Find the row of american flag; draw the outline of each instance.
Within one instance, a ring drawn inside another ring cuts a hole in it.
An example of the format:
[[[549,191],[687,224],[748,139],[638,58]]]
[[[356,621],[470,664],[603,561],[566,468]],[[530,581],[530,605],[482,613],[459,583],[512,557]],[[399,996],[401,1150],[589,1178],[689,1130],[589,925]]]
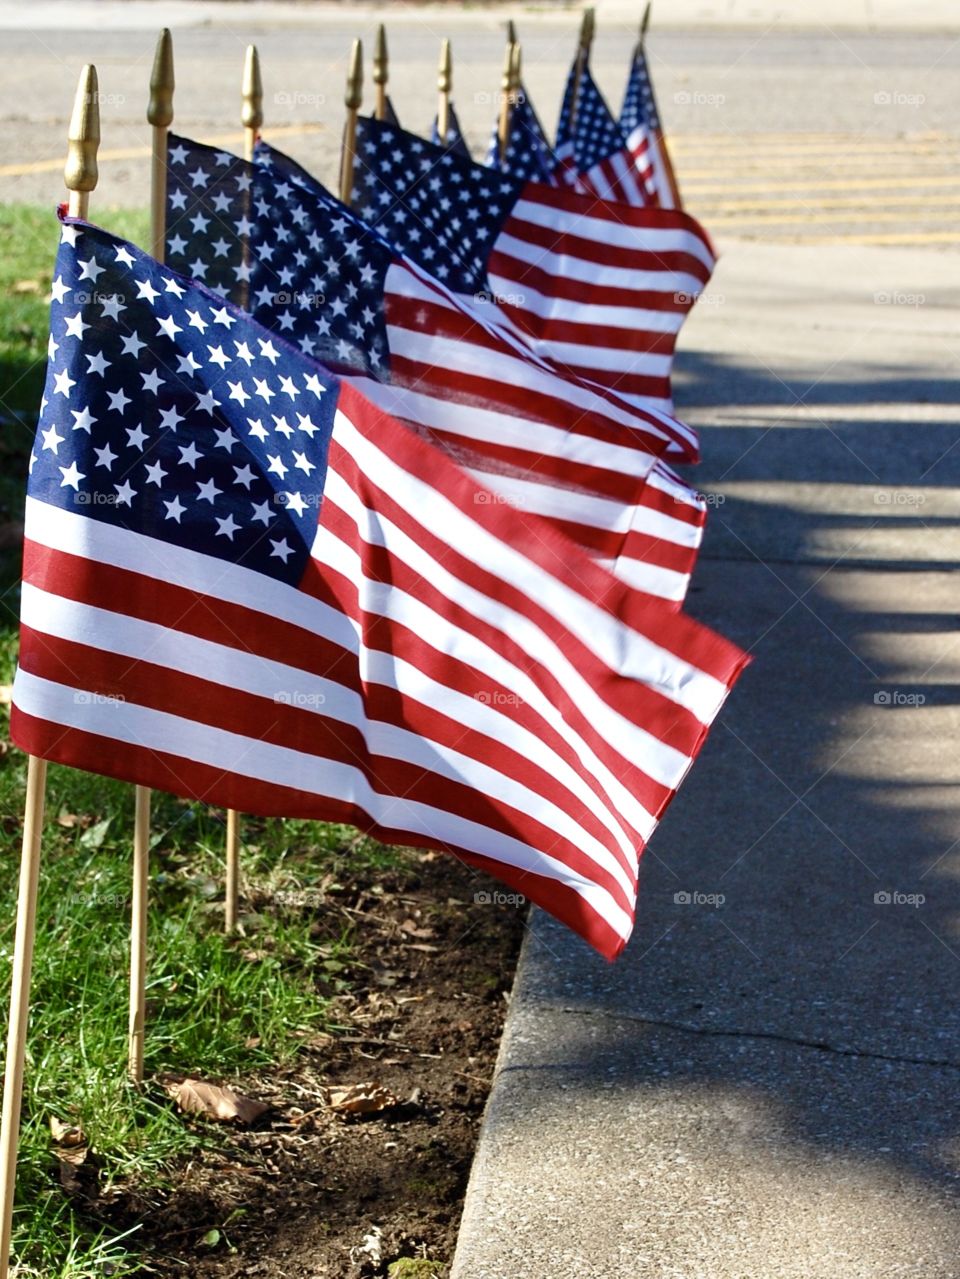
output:
[[[433,142],[405,131],[391,112],[355,120],[344,200],[261,137],[250,161],[175,134],[168,135],[164,262],[63,209],[53,283],[48,368],[28,483],[20,652],[12,717],[13,740],[31,754],[247,813],[351,822],[385,840],[443,849],[493,874],[570,925],[610,959],[625,946],[635,918],[639,858],[748,658],[683,610],[705,523],[706,500],[672,468],[698,459],[697,435],[675,415],[670,378],[677,331],[714,265],[711,241],[695,220],[673,205],[642,45],[633,58],[624,117],[611,116],[580,49],[567,87],[556,148],[550,148],[522,86],[509,99],[509,128],[483,164],[472,160],[456,130]]]

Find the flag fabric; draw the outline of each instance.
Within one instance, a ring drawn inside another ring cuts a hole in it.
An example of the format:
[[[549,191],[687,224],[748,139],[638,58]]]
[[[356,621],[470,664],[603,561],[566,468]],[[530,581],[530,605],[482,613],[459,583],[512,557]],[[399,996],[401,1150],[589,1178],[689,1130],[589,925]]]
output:
[[[250,813],[352,822],[382,839],[444,849],[495,875],[569,924],[608,958],[623,949],[634,918],[638,859],[747,658],[739,649],[683,615],[643,601],[545,523],[497,504],[440,450],[228,302],[98,228],[64,217],[53,287],[48,370],[28,484],[19,666],[14,684],[11,735],[20,748],[43,758]]]
[[[499,134],[499,122],[495,123],[486,159],[487,167],[498,170],[511,180],[522,182],[530,180],[553,186],[559,185],[557,174],[557,158],[550,145],[537,115],[523,87],[517,91],[515,100],[508,107],[509,130],[507,144],[502,157]]]
[[[385,101],[385,112],[384,119],[393,126],[399,127],[399,120],[389,95],[387,95]]]
[[[439,125],[439,116],[435,116],[432,123],[430,133],[430,140],[434,145],[441,146],[466,159],[471,159],[470,151],[463,136],[460,124],[452,101],[447,108],[448,115],[446,139],[441,141]]]
[[[173,137],[169,153],[167,262],[248,308],[262,324],[349,376],[363,378],[363,392],[394,415],[416,425],[507,503],[547,518],[630,585],[677,605],[684,598],[702,536],[706,503],[660,457],[672,437],[664,415],[639,416],[616,398],[560,376],[510,334],[490,329],[441,285],[402,257],[291,161],[261,143],[256,167],[226,153]]]
[[[614,117],[594,80],[588,64],[578,71],[576,60],[568,76],[557,129],[556,148],[558,159],[558,175],[565,184],[606,201],[622,202],[635,207],[656,206],[657,200],[645,131],[639,130],[633,145],[628,144],[627,135]]]
[[[708,235],[694,219],[679,211],[632,207],[533,182],[522,184],[453,156],[404,131],[362,116],[358,121],[352,205],[400,251],[467,299],[490,293],[496,300],[496,314],[541,355],[577,376],[607,387],[635,406],[672,412],[671,369],[677,335],[684,319],[710,277],[715,259]],[[671,442],[670,454],[680,461],[697,461],[696,435],[687,429]]]
[[[649,181],[658,203],[663,208],[675,208],[673,189],[664,158],[662,128],[643,44],[638,44],[632,61],[619,121],[621,128],[626,136],[628,149],[636,158],[634,162],[650,169]]]

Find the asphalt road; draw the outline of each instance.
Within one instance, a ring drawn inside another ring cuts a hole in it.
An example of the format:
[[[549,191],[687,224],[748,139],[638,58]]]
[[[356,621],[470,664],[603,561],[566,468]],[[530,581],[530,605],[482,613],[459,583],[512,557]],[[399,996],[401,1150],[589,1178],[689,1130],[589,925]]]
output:
[[[687,204],[721,241],[729,235],[776,241],[923,244],[956,248],[960,239],[960,45],[952,34],[893,31],[865,34],[819,25],[795,32],[767,22],[754,28],[702,31],[654,27],[648,42],[660,103]],[[144,114],[155,28],[171,10],[133,4],[82,26],[91,5],[69,9],[70,30],[52,25],[48,5],[37,10],[44,23],[32,30],[20,5],[17,25],[3,32],[6,56],[0,98],[0,200],[38,202],[59,199],[64,139],[77,73],[85,60],[97,62],[102,96],[102,177],[92,208],[146,203],[148,135]],[[239,85],[244,45],[253,40],[261,51],[265,90],[265,135],[331,183],[335,183],[347,52],[355,35],[371,50],[376,20],[367,11],[330,16],[299,27],[294,9],[283,26],[256,20],[256,7],[236,4],[215,26],[174,26],[177,79],[175,128],[201,139],[239,148]],[[475,154],[482,156],[495,114],[507,8],[468,11],[404,10],[388,18],[392,95],[401,119],[418,132],[427,129],[434,109],[435,66],[441,36],[452,35],[455,61],[455,103]],[[577,14],[515,13],[524,49],[525,81],[545,123],[552,128],[574,44]],[[634,24],[614,19],[601,22],[593,54],[594,74],[614,105],[620,105]]]

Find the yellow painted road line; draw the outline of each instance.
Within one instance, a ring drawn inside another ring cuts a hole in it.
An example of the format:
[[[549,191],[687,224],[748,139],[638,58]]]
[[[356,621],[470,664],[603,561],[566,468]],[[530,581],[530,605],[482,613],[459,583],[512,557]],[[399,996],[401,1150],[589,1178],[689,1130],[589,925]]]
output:
[[[946,133],[929,133],[883,138],[871,133],[862,134],[848,131],[822,134],[808,133],[781,134],[771,133],[744,133],[700,134],[677,132],[669,134],[668,141],[671,149],[686,150],[697,148],[714,150],[725,146],[733,149],[754,148],[768,145],[782,150],[785,146],[824,147],[843,145],[871,146],[880,149],[897,148],[909,149],[922,146],[957,145],[957,135]]]
[[[939,215],[909,217],[904,211],[894,212],[864,212],[861,217],[854,213],[816,213],[799,207],[793,215],[786,212],[766,215],[739,214],[727,217],[709,215],[711,226],[731,226],[739,224],[758,224],[781,225],[800,223],[833,223],[839,225],[861,222],[867,224],[892,223],[929,223],[946,222],[955,227],[960,221],[960,217],[954,217],[947,211]],[[702,220],[709,216],[698,210],[696,215]]]
[[[766,200],[751,199],[739,200],[734,199],[708,202],[698,206],[701,210],[709,210],[711,214],[721,214],[743,210],[774,211],[795,206],[798,202],[798,196],[785,196]],[[921,196],[913,195],[884,195],[882,205],[907,206],[920,210],[931,205],[956,205],[960,210],[960,195],[953,193],[945,194],[925,193]],[[812,208],[856,208],[868,210],[876,206],[876,202],[870,203],[859,197],[822,197],[812,191],[804,204]]]
[[[782,182],[788,174],[795,174],[801,180],[824,175],[849,174],[853,179],[866,178],[885,171],[895,172],[898,178],[932,178],[960,175],[960,162],[954,160],[933,163],[926,165],[912,157],[909,161],[896,161],[883,167],[874,161],[863,164],[838,160],[811,164],[788,161],[781,163],[768,163],[745,157],[741,160],[731,159],[710,167],[677,165],[678,169],[690,181],[711,180],[726,175],[739,180],[758,180],[767,174]]]
[[[817,183],[817,189],[842,189],[854,192],[858,190],[879,190],[909,187],[949,187],[960,186],[960,174],[933,178],[923,177],[897,177],[869,179],[825,179]],[[806,189],[803,183],[784,180],[772,180],[762,183],[738,183],[731,181],[721,184],[698,184],[683,180],[684,197],[696,194],[730,196],[751,192],[763,193],[772,190],[794,190],[801,194]]]
[[[871,245],[896,245],[911,246],[943,244],[960,244],[960,233],[940,232],[901,234],[892,233],[880,234],[850,234],[805,236],[799,235],[784,237],[793,243],[806,244],[838,244],[851,243]]]
[[[0,177],[24,176],[32,174],[62,170],[65,160],[63,156],[56,159],[0,166]],[[113,161],[149,158],[151,154],[150,147],[105,149],[98,152],[98,163]],[[324,124],[278,126],[269,130],[269,138],[292,136],[326,131]],[[229,133],[209,136],[205,140],[208,145],[219,146],[228,146],[243,142],[244,134],[241,130]]]
[[[930,146],[860,143],[854,140],[842,146],[819,145],[801,148],[786,148],[777,144],[766,146],[745,142],[740,146],[721,149],[712,147],[692,148],[677,146],[668,138],[669,149],[686,162],[701,162],[712,157],[720,164],[740,155],[754,156],[763,161],[799,162],[820,157],[850,159],[876,160],[886,156],[902,159],[914,157],[925,160],[956,156],[960,150],[955,139],[938,146]]]

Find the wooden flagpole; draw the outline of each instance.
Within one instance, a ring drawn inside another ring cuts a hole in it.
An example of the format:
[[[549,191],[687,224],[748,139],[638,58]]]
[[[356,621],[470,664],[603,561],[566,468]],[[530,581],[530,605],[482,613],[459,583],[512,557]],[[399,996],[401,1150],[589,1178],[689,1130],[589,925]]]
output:
[[[137,1087],[143,1082],[147,952],[147,921],[149,870],[150,789],[137,785],[135,789],[135,804],[131,904],[131,930],[128,1035],[128,1075]],[[150,93],[146,115],[152,133],[150,242],[153,256],[160,262],[164,261],[166,232],[167,136],[173,117],[174,74],[172,40],[168,29],[164,29],[158,39],[150,82]]]
[[[515,101],[515,60],[520,47],[514,42],[507,42],[501,81],[501,97],[498,124],[498,148],[500,167],[503,168],[510,137],[511,123],[511,109]]]
[[[656,101],[654,88],[648,65],[646,77],[659,126],[655,131],[655,141],[659,148],[670,189],[674,207],[679,210],[684,208],[673,164]],[[652,0],[648,0],[640,23],[639,38],[635,56],[645,58],[645,39],[651,16]]]
[[[362,57],[362,42],[358,39],[353,41],[345,96],[346,116],[342,149],[339,191],[340,198],[346,205],[351,202],[356,146],[356,135],[357,117],[362,101],[363,74]]]
[[[588,8],[584,12],[581,24],[573,88],[572,93],[569,117],[569,125],[571,132],[575,129],[580,87],[583,75],[588,63],[590,50],[595,31],[595,12],[593,8]]]
[[[387,119],[388,50],[384,23],[380,23],[377,30],[373,58],[373,80],[375,87],[375,117],[379,122]]]
[[[241,119],[244,131],[243,158],[249,163],[253,162],[255,145],[263,124],[263,89],[258,50],[254,44],[246,47],[243,72]],[[225,895],[224,928],[227,934],[234,933],[237,924],[238,914],[240,870],[240,848],[239,815],[236,810],[228,809],[226,815],[225,852]],[[244,258],[248,257],[248,246],[244,245]],[[243,302],[247,302],[245,282]]]
[[[450,105],[452,90],[452,53],[449,39],[444,39],[442,43],[438,71],[438,87],[439,95],[438,102],[437,127],[440,145],[445,147],[449,128]]]
[[[47,767],[45,760],[30,756],[28,765],[17,916],[12,969],[10,1010],[0,1134],[0,1279],[8,1279],[15,1185],[34,944]],[[89,192],[95,188],[98,179],[97,156],[100,135],[98,79],[95,67],[87,65],[80,75],[68,137],[68,153],[64,176],[69,195],[68,210],[71,216],[86,217]]]

